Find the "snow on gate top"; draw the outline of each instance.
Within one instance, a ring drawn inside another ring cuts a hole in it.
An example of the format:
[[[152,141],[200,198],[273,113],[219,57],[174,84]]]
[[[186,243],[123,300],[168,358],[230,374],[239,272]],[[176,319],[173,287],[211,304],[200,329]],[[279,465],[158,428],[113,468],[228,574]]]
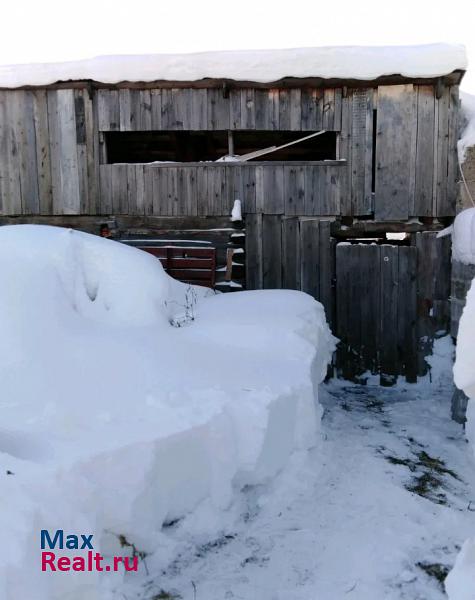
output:
[[[178,81],[195,81],[207,78],[225,79],[269,83],[288,77],[305,78],[372,80],[385,75],[399,75],[410,78],[429,78],[441,76],[468,68],[464,45],[440,44],[429,44],[416,46],[352,46],[265,50],[249,50],[172,54],[101,56],[83,60],[55,63],[12,65],[0,66],[0,87],[13,88],[30,85],[43,86],[62,81],[92,80],[108,84],[123,82],[148,82],[161,80]]]

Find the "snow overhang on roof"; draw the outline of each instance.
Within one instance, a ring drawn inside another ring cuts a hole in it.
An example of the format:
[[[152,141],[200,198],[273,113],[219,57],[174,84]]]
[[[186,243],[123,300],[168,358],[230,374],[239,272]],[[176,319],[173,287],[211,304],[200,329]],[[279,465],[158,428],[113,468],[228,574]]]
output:
[[[106,84],[117,84],[121,82],[147,82],[160,81],[195,82],[205,79],[219,79],[254,82],[264,84],[291,78],[313,78],[337,80],[375,80],[382,77],[398,75],[407,79],[433,78],[445,76],[457,71],[462,73],[468,65],[464,45],[431,44],[416,46],[376,46],[372,47],[354,46],[306,48],[271,50],[249,50],[208,52],[188,54],[169,54],[114,56],[102,56],[89,59],[59,63],[28,64],[0,66],[0,88],[15,88],[29,86],[45,86],[60,82],[90,80]]]

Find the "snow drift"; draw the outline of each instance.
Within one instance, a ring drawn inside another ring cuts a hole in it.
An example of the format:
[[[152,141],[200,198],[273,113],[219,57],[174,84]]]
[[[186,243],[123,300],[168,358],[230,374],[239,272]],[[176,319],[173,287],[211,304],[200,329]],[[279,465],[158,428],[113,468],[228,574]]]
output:
[[[458,154],[461,164],[465,160],[467,151],[471,146],[475,146],[475,96],[461,91],[461,102],[462,114],[464,121],[462,134],[458,143]]]
[[[106,598],[115,576],[90,573],[40,573],[40,529],[94,534],[95,550],[107,555],[137,552],[157,555],[167,540],[162,525],[206,505],[214,516],[229,508],[242,486],[264,482],[281,470],[294,449],[317,444],[320,415],[315,386],[323,379],[334,345],[321,305],[305,294],[292,291],[262,291],[217,295],[170,279],[153,256],[121,244],[70,230],[40,226],[21,225],[0,228],[0,380],[2,417],[0,431],[0,525],[3,543],[0,552],[0,599],[75,600]]]
[[[454,371],[454,379],[458,388],[463,390],[469,398],[467,412],[466,434],[474,452],[475,452],[475,355],[473,351],[475,343],[475,280],[467,295],[466,304],[459,324]],[[473,600],[475,596],[475,537],[466,541],[457,559],[454,567],[446,580],[446,590],[450,600]],[[468,209],[459,214],[454,223],[453,246],[455,259],[470,264],[475,264],[475,209]]]
[[[450,232],[452,236],[452,260],[460,262],[464,264],[475,264],[475,208],[470,208],[460,212],[456,217],[452,226],[445,231]]]
[[[81,80],[92,80],[111,84],[123,81],[147,82],[160,80],[181,81],[194,81],[206,78],[219,78],[266,83],[277,81],[286,77],[309,77],[372,80],[381,76],[398,74],[402,76],[432,78],[467,69],[467,60],[464,46],[451,44],[428,44],[416,46],[353,46],[263,50],[248,50],[174,54],[137,55],[125,56],[101,56],[85,60],[56,63],[0,66],[0,87],[13,88],[25,85],[48,85],[58,81]]]

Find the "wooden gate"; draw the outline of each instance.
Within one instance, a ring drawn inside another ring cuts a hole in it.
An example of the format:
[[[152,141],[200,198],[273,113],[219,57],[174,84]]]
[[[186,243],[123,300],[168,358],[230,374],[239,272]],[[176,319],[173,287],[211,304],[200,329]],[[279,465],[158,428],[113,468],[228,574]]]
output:
[[[417,310],[417,249],[413,246],[339,243],[336,248],[336,309],[337,335],[340,339],[337,362],[338,369],[343,377],[351,379],[364,372],[381,373],[382,382],[391,383],[400,374],[404,374],[410,382],[417,380],[417,337],[416,332]]]
[[[423,232],[413,235],[410,245],[370,244],[342,242],[336,245],[336,307],[335,332],[341,341],[338,347],[336,363],[338,373],[341,377],[354,380],[367,371],[378,374],[383,385],[392,385],[399,375],[404,375],[409,382],[415,382],[417,377],[426,373],[428,366],[425,358],[432,353],[433,338],[449,333],[450,271],[450,245],[446,238],[438,239],[434,232]]]

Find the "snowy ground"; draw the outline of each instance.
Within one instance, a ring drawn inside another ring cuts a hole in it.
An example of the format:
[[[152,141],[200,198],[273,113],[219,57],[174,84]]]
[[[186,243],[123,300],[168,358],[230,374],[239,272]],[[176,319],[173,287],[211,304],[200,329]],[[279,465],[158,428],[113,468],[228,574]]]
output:
[[[268,487],[248,488],[227,522],[216,522],[216,532],[211,536],[200,532],[199,521],[172,523],[167,529],[174,558],[159,575],[152,565],[147,565],[150,574],[140,581],[132,580],[116,594],[122,600],[151,600],[180,598],[192,600],[341,600],[438,600],[446,597],[441,582],[451,567],[464,540],[475,531],[475,465],[461,427],[449,420],[451,387],[447,376],[430,384],[384,388],[335,382],[324,386],[323,444],[312,451],[295,455],[289,468]]]

